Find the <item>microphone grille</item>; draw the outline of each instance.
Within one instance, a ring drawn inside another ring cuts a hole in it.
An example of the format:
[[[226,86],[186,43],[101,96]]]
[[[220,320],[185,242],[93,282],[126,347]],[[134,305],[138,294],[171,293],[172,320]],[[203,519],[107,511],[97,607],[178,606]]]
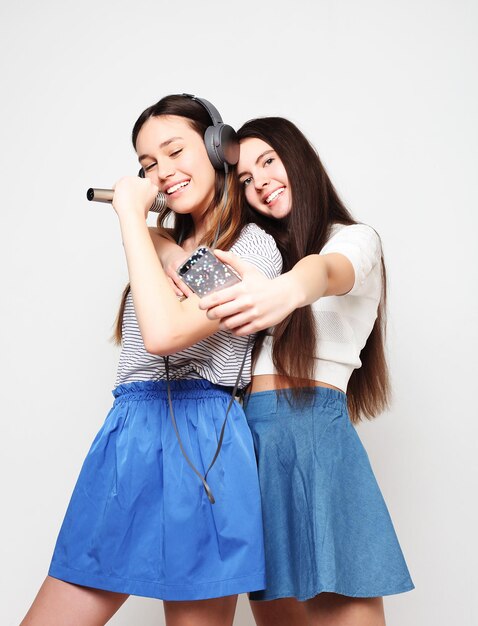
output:
[[[167,203],[166,202],[166,197],[165,193],[159,192],[152,205],[149,210],[150,211],[158,213],[162,211],[166,208]]]

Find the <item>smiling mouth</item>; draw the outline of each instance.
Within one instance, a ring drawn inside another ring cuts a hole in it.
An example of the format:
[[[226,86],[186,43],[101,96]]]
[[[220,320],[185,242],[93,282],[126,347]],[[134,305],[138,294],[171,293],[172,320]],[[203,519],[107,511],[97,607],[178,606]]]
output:
[[[174,193],[180,189],[187,186],[189,184],[190,180],[186,180],[188,181],[183,181],[172,186],[165,190],[166,195],[170,195]]]
[[[269,204],[285,191],[285,187],[283,187],[278,189],[273,192],[265,199],[265,203],[268,204]]]

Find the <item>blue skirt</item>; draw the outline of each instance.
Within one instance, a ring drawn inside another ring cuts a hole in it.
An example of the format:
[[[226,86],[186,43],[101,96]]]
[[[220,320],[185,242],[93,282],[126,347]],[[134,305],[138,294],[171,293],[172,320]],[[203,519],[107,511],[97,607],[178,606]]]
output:
[[[352,597],[373,597],[401,593],[414,588],[388,512],[365,451],[348,415],[345,394],[329,388],[315,387],[303,390],[308,402],[304,406],[291,404],[285,393],[279,395],[274,391],[259,392],[251,395],[245,407],[246,414],[253,436],[258,462],[264,520],[267,589],[250,594],[252,600],[269,600],[292,596],[302,601],[309,599],[322,592],[331,592]]]
[[[210,503],[201,482],[188,465],[181,453],[168,410],[165,382],[147,381],[122,384],[114,390],[115,401],[84,462],[59,534],[49,572],[50,576],[72,583],[117,592],[173,600],[197,600],[223,596],[261,589],[265,587],[263,536],[259,484],[251,434],[241,407],[235,402],[230,411],[221,451],[207,479],[216,500],[215,504]],[[188,455],[200,472],[205,473],[215,453],[230,394],[227,390],[203,380],[186,380],[171,382],[174,410],[183,445]]]

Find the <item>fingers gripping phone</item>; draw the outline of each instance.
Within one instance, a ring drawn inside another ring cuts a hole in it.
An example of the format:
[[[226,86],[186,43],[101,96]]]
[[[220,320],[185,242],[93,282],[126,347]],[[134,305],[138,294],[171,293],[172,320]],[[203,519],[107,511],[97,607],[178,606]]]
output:
[[[187,285],[190,289],[200,297],[240,282],[241,278],[234,270],[219,260],[208,247],[203,246],[196,249],[191,255],[177,270],[178,275]]]

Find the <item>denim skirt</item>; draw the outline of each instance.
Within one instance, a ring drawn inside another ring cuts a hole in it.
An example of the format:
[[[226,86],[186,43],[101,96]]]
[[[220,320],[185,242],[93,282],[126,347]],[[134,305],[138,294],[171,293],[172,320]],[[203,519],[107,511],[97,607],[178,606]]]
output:
[[[265,586],[263,535],[259,484],[251,434],[242,408],[235,402],[230,410],[221,451],[207,478],[216,502],[211,504],[200,480],[189,466],[181,452],[168,409],[166,387],[162,380],[121,384],[113,392],[115,398],[113,406],[87,454],[58,537],[49,572],[50,576],[72,583],[110,591],[171,600],[192,600],[212,598],[261,589]],[[171,381],[172,400],[177,423],[184,449],[198,470],[204,474],[214,456],[230,395],[229,391],[203,380]]]
[[[266,391],[252,394],[246,404],[245,411],[253,436],[258,463],[262,500],[265,541],[267,588],[250,594],[252,600],[268,600],[285,597],[307,600],[322,592],[329,592],[356,597],[376,597],[408,591],[414,588],[388,512],[365,451],[348,415],[345,394],[336,390],[320,387],[303,389],[304,405],[296,405],[287,392]]]

